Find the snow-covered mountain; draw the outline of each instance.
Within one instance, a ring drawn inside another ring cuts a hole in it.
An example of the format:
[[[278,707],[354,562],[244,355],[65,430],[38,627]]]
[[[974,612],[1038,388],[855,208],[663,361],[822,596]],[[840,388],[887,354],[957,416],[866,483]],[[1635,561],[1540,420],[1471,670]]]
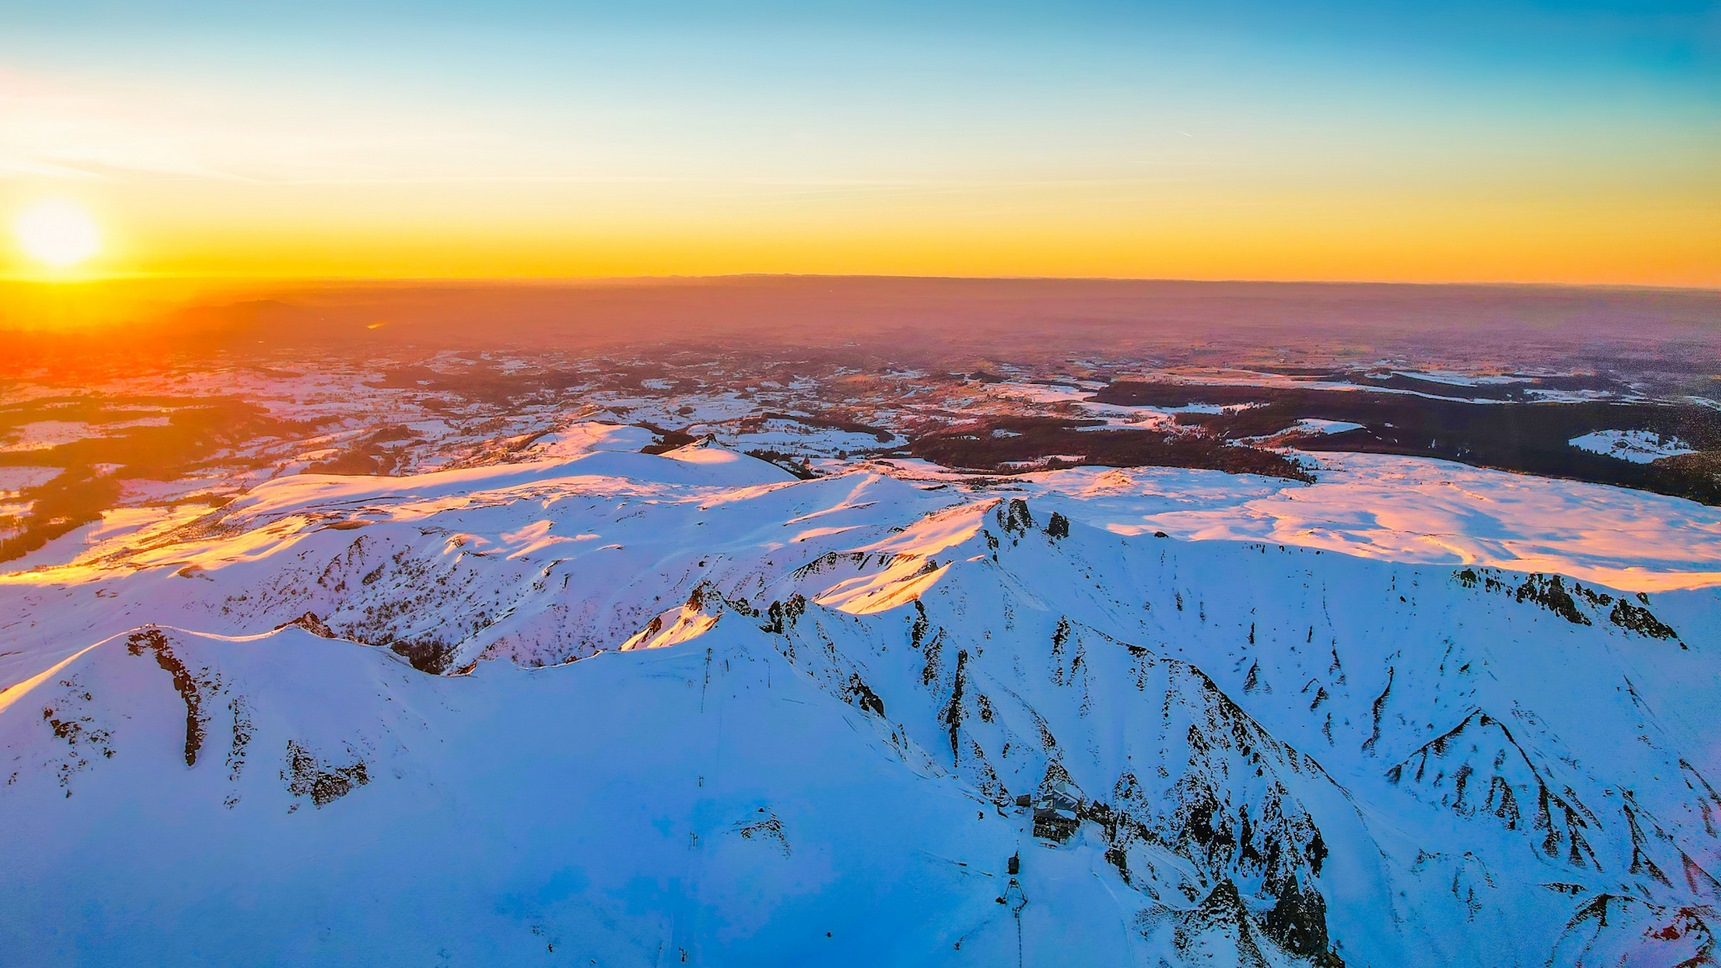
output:
[[[1677,499],[1395,458],[1335,457],[1315,486],[1190,471],[1057,470],[991,486],[907,463],[831,466],[811,480],[707,442],[652,456],[647,430],[606,426],[535,460],[400,478],[285,477],[192,520],[177,514],[104,545],[49,549],[0,578],[0,824],[6,832],[0,949],[19,963],[1293,965],[1713,965],[1721,878],[1721,517]],[[1411,523],[1380,489],[1385,460],[1395,474],[1466,474],[1445,517]],[[1558,508],[1590,508],[1582,528]]]

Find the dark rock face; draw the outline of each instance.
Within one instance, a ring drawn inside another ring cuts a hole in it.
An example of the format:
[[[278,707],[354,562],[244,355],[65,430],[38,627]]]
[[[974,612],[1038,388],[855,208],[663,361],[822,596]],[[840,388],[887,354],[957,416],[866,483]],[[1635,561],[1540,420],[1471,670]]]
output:
[[[370,782],[367,766],[362,758],[342,767],[328,764],[296,742],[289,740],[287,744],[287,762],[281,773],[290,793],[298,797],[308,797],[319,808]]]
[[[1006,533],[1017,535],[1024,534],[1035,526],[1027,502],[1018,498],[1012,498],[1001,505],[997,513],[1000,525]]]
[[[1510,584],[1498,570],[1489,568],[1465,568],[1454,571],[1454,580],[1466,588],[1482,588],[1487,591],[1507,595],[1518,602],[1539,605],[1575,625],[1590,626],[1594,624],[1588,611],[1593,610],[1596,616],[1604,615],[1613,625],[1649,638],[1680,641],[1677,631],[1660,620],[1648,607],[1649,597],[1639,592],[1634,602],[1623,596],[1618,598],[1574,581],[1569,588],[1561,576],[1532,573],[1516,584]]]
[[[953,689],[949,700],[940,714],[939,721],[948,731],[953,758],[960,758],[960,731],[963,717],[962,704],[965,682],[965,669],[968,658],[967,651],[958,651]]]
[[[278,626],[277,630],[290,627],[302,628],[324,638],[337,638],[336,633],[313,611],[307,611],[302,615]]]
[[[765,612],[769,622],[761,626],[761,630],[782,636],[806,610],[807,602],[803,596],[795,594],[786,602],[773,601]]]
[[[186,732],[184,754],[187,766],[194,766],[206,735],[207,715],[203,712],[200,684],[187,667],[174,653],[165,634],[158,629],[147,629],[133,633],[127,640],[128,654],[141,657],[146,651],[153,653],[158,666],[171,675],[175,689],[186,705]]]
[[[396,641],[388,644],[389,650],[406,659],[415,669],[433,675],[440,675],[448,670],[454,657],[455,647],[436,639],[428,638],[411,641]]]
[[[885,708],[882,700],[857,674],[851,676],[847,692],[847,700],[862,709],[869,711],[881,717],[885,716]]]
[[[1326,902],[1316,890],[1302,888],[1294,875],[1289,884],[1282,889],[1274,905],[1261,920],[1264,932],[1285,951],[1311,959],[1314,964],[1323,968],[1342,968],[1344,963],[1330,948],[1325,914]]]
[[[1590,625],[1592,621],[1578,609],[1576,602],[1567,590],[1561,577],[1557,575],[1547,576],[1532,574],[1519,585],[1514,596],[1518,602],[1532,602],[1548,609],[1573,624]]]
[[[1668,640],[1675,640],[1679,637],[1676,631],[1658,619],[1649,609],[1632,603],[1622,598],[1615,603],[1609,615],[1609,619],[1613,624],[1647,637]]]

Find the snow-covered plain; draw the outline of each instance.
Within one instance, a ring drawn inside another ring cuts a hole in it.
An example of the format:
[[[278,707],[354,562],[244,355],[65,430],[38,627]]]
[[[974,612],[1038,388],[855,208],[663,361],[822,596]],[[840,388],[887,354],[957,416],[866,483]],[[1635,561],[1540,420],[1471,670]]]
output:
[[[1318,484],[1169,469],[1046,471],[992,487],[916,462],[831,463],[811,481],[711,442],[651,456],[640,428],[576,424],[501,463],[401,477],[283,476],[206,513],[66,536],[0,573],[0,823],[7,832],[0,949],[19,963],[547,964],[1532,965],[1714,963],[1720,845],[1721,513],[1683,500],[1406,458],[1323,454]],[[1068,840],[1035,835],[1032,803],[1057,790],[1081,803]]]
[[[1314,418],[1305,418],[1297,421],[1293,426],[1293,431],[1310,434],[1335,434],[1364,429],[1363,425],[1352,422],[1329,420]]]
[[[1467,565],[1556,573],[1635,592],[1721,585],[1721,510],[1680,499],[1612,487],[1508,473],[1443,461],[1367,454],[1321,453],[1319,482],[1311,485],[1253,476],[1158,468],[1079,468],[1035,476],[1022,483],[1026,494],[1045,492],[1059,509],[1122,535],[1164,531],[1185,539],[1261,540],[1393,561]]]
[[[1636,463],[1649,463],[1662,458],[1696,453],[1697,451],[1676,438],[1670,438],[1650,431],[1634,430],[1602,430],[1582,435],[1569,441],[1570,445],[1581,450],[1610,456]]]

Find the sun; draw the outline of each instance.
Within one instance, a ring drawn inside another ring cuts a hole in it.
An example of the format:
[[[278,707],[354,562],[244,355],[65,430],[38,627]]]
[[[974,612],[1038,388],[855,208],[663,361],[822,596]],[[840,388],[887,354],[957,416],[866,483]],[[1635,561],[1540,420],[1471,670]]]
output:
[[[14,221],[14,232],[19,246],[30,258],[50,268],[62,270],[73,268],[98,253],[101,248],[101,231],[86,210],[74,202],[61,199],[51,199],[35,203],[21,212]]]

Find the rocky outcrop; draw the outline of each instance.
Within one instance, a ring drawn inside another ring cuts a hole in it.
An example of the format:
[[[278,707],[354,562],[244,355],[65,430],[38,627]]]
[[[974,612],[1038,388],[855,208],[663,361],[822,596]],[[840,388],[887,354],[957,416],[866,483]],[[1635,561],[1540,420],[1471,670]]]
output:
[[[369,783],[371,779],[366,762],[361,757],[343,765],[331,763],[290,739],[286,746],[286,762],[280,774],[292,796],[308,798],[316,807],[320,808]]]
[[[203,708],[202,689],[213,683],[201,683],[174,652],[168,638],[160,629],[141,629],[127,637],[127,652],[135,657],[151,653],[158,666],[171,676],[174,688],[186,706],[186,719],[184,757],[187,766],[194,766],[205,739],[208,717]]]

